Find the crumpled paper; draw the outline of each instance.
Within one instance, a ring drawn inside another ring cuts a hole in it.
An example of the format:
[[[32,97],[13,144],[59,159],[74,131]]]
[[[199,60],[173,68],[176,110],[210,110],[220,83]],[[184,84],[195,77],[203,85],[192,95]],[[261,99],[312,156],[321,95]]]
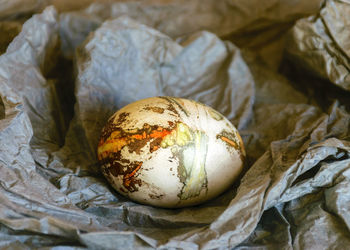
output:
[[[349,62],[346,52],[346,37],[347,15],[350,4],[345,1],[327,1],[322,6],[320,1],[265,1],[260,4],[243,1],[162,1],[95,3],[85,9],[69,12],[56,2],[43,1],[34,6],[24,6],[16,11],[8,5],[0,12],[0,41],[2,54],[0,62],[0,247],[16,249],[64,247],[68,249],[137,249],[141,248],[180,249],[335,249],[349,245],[350,214],[348,189],[350,185],[350,107],[344,70]],[[111,188],[101,174],[96,159],[96,146],[101,129],[110,115],[123,106],[138,99],[160,95],[178,96],[196,100],[212,106],[231,120],[241,133],[247,152],[247,160],[242,178],[223,194],[213,200],[198,206],[179,209],[163,209],[137,204],[121,196]],[[60,12],[51,6],[27,19],[22,26],[24,16],[39,11],[52,2]],[[329,86],[341,86],[321,103],[319,96],[327,96]],[[316,93],[311,91],[318,79],[323,79]],[[309,72],[310,84],[303,78]]]
[[[311,72],[321,78],[329,80],[333,84],[350,92],[350,44],[349,40],[350,32],[350,21],[348,17],[350,10],[350,6],[348,1],[335,0],[326,2],[318,14],[298,21],[292,30],[287,49],[288,53]]]

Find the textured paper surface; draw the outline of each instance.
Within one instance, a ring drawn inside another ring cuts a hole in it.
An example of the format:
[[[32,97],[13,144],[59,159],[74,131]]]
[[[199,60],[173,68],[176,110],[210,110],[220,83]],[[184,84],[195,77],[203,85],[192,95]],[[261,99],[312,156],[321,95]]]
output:
[[[350,244],[350,206],[350,156],[349,31],[350,2],[344,1],[255,1],[158,1],[99,3],[89,4],[93,1],[82,1],[71,7],[77,10],[70,11],[59,2],[40,1],[35,5],[26,1],[14,1],[0,6],[0,195],[0,247],[12,249],[44,248],[53,249],[60,247],[67,249],[153,249],[342,249]],[[101,174],[96,159],[96,149],[100,131],[111,114],[128,103],[144,98],[159,95],[177,96],[196,100],[211,106],[225,115],[239,130],[247,150],[247,160],[243,177],[221,196],[199,206],[180,209],[161,209],[134,203],[114,192]]]

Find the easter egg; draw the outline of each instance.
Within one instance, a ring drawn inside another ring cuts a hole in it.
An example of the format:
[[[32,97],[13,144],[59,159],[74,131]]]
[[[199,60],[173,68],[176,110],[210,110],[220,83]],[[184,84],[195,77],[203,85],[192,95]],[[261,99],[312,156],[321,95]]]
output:
[[[153,97],[134,102],[117,111],[108,121],[102,131],[97,150],[98,158],[102,172],[113,188],[122,195],[140,203],[161,207],[174,208],[195,205],[216,197],[232,185],[242,171],[245,156],[245,152],[242,140],[237,130],[223,115],[206,105],[190,100],[172,97]]]

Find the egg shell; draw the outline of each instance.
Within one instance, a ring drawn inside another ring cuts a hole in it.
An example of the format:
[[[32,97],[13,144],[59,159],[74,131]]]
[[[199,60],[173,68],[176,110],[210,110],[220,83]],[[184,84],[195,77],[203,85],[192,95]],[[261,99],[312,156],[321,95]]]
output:
[[[153,97],[134,102],[117,111],[108,121],[102,132],[97,151],[98,157],[103,174],[113,187],[121,194],[137,202],[154,206],[172,208],[189,206],[198,204],[213,198],[225,191],[232,184],[242,171],[245,154],[242,140],[236,128],[222,115],[213,109],[203,104],[190,100],[172,97]]]

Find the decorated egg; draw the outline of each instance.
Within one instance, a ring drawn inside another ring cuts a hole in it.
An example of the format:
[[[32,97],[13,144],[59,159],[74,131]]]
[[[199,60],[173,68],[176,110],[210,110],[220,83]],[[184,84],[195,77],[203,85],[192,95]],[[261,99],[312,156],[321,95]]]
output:
[[[241,138],[236,128],[222,115],[213,109],[203,104],[190,100],[171,97],[153,97],[134,102],[117,111],[108,121],[102,131],[97,151],[98,157],[103,174],[117,192],[137,202],[154,206],[171,208],[195,205],[216,197],[231,185],[239,175],[243,167],[245,152]]]

